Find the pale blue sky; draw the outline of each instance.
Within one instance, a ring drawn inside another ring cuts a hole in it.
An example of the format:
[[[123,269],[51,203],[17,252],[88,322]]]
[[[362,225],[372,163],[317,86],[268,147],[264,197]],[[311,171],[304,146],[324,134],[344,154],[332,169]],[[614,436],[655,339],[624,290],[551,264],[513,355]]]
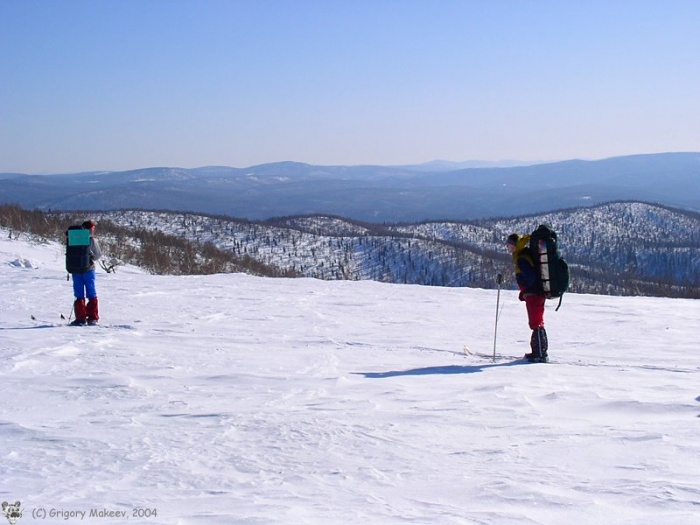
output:
[[[700,0],[77,0],[0,0],[0,172],[49,173],[162,166],[195,167],[209,165],[245,166],[287,160],[321,164],[409,164],[433,160],[551,160],[672,151],[700,151]]]

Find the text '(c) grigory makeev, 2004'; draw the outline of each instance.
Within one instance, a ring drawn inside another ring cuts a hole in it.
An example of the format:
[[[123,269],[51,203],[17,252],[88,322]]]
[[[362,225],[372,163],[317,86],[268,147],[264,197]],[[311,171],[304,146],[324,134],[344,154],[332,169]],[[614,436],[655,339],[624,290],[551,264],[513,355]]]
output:
[[[143,519],[154,518],[158,516],[158,509],[152,508],[112,509],[104,507],[95,507],[87,509],[70,509],[51,507],[39,507],[22,509],[19,501],[11,505],[9,504],[3,504],[3,513],[12,525],[16,524],[18,520],[29,515],[32,519],[41,521],[52,519],[59,519],[66,522],[102,519]]]

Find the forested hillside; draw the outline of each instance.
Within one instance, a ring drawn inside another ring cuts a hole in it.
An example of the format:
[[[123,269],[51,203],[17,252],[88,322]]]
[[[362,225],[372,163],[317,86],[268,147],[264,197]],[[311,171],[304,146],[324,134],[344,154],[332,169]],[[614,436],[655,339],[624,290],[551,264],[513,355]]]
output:
[[[107,271],[116,271],[120,265],[127,263],[135,265],[155,274],[185,275],[240,272],[261,276],[296,276],[291,273],[260,262],[250,257],[239,257],[229,251],[222,250],[210,243],[202,243],[164,233],[160,229],[126,228],[108,220],[101,220],[97,234],[104,256],[99,264]],[[15,205],[0,205],[0,227],[6,228],[10,238],[25,237],[34,242],[41,243],[49,241],[65,242],[65,231],[68,225],[81,223],[87,218],[87,214],[71,213],[52,214],[37,210],[29,211]],[[89,217],[96,217],[101,215],[94,213]]]
[[[469,222],[433,222],[397,227],[401,231],[494,250],[500,249],[504,238],[511,232],[530,232],[542,223],[551,225],[558,233],[561,250],[573,268],[574,279],[572,289],[594,293],[683,295],[698,296],[700,283],[700,214],[639,202],[616,202],[589,208],[579,208],[523,217]]]
[[[111,258],[140,265],[155,273],[191,273],[242,272],[273,276],[302,276],[323,279],[369,280],[439,286],[495,287],[497,273],[505,274],[507,286],[512,286],[512,262],[504,247],[505,238],[512,232],[528,233],[544,222],[551,225],[558,231],[562,254],[569,262],[572,274],[570,292],[624,295],[652,295],[674,297],[700,297],[700,215],[651,204],[635,202],[616,202],[589,208],[563,210],[540,215],[477,221],[450,221],[377,225],[328,216],[285,217],[266,221],[250,221],[220,216],[154,211],[123,211],[93,212],[88,215],[99,222],[99,238]],[[85,215],[23,211],[25,224],[52,225],[38,235],[60,239],[67,223],[80,222]],[[23,226],[11,226],[11,217],[17,223],[21,214],[17,207],[1,207],[0,214],[2,225],[21,230]]]
[[[247,256],[261,262],[299,275],[324,279],[369,279],[390,282],[446,286],[494,287],[496,273],[511,274],[511,261],[502,244],[510,232],[529,232],[542,223],[551,224],[559,233],[561,251],[572,266],[571,291],[592,293],[679,296],[697,296],[700,272],[700,215],[645,203],[617,202],[590,208],[581,208],[525,217],[468,222],[432,222],[397,225],[378,225],[326,216],[292,217],[256,222],[228,218],[165,212],[126,211],[105,213],[101,216],[126,227],[153,229],[200,242],[208,242],[240,257]]]

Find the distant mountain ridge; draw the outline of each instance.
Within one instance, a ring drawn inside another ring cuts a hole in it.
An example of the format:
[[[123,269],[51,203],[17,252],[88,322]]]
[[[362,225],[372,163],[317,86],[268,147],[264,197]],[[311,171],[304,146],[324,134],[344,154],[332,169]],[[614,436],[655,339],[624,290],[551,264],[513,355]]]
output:
[[[96,172],[50,175],[0,174],[0,202],[18,204],[28,209],[80,210],[156,209],[226,215],[258,220],[279,216],[317,214],[336,215],[375,223],[445,219],[463,220],[544,212],[549,210],[591,205],[618,200],[639,200],[700,211],[700,152],[624,156],[594,161],[574,160],[524,166],[464,168],[455,169],[441,161],[414,166],[317,166],[295,162],[283,162],[240,168],[213,166],[192,169],[157,167],[119,172]]]

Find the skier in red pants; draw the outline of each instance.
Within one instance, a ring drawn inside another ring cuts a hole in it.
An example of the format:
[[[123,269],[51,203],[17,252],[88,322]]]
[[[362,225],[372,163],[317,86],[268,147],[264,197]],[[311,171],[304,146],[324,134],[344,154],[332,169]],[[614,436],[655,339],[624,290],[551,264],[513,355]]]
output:
[[[520,290],[519,299],[525,302],[528,316],[528,324],[532,331],[530,343],[531,351],[523,357],[533,362],[548,362],[548,343],[547,334],[544,327],[544,319],[545,299],[537,273],[534,260],[531,255],[528,247],[530,235],[519,235],[514,233],[509,236],[507,242],[507,249],[512,255],[514,263],[516,280]]]

